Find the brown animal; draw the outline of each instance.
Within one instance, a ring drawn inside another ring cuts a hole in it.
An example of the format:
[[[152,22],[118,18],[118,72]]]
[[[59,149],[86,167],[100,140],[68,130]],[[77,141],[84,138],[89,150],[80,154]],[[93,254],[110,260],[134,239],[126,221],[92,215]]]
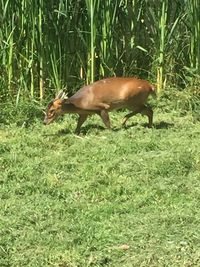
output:
[[[134,115],[138,113],[148,116],[148,126],[152,128],[153,118],[153,110],[145,105],[147,99],[150,94],[155,95],[155,90],[153,86],[147,81],[135,78],[120,78],[114,77],[97,81],[89,85],[83,87],[79,90],[72,96],[67,98],[64,92],[59,93],[55,99],[49,103],[45,117],[44,122],[46,125],[52,122],[59,116],[66,113],[75,113],[79,114],[77,126],[75,131],[78,135],[80,133],[80,129],[82,125],[85,121],[87,119],[88,115],[97,114],[100,116],[107,128],[110,128],[110,122],[108,112],[114,110],[125,108],[129,109],[131,112],[124,117],[122,125],[125,125],[128,119]]]

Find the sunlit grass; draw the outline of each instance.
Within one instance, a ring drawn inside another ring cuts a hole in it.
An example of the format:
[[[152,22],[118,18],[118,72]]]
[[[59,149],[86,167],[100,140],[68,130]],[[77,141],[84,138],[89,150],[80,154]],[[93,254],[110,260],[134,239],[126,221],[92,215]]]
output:
[[[81,136],[74,135],[76,116],[65,116],[65,119],[48,126],[43,126],[40,120],[26,127],[23,123],[20,127],[15,125],[2,126],[0,132],[0,194],[1,198],[0,207],[0,266],[62,266],[66,267],[85,266],[113,266],[117,267],[142,266],[198,266],[200,249],[199,242],[199,229],[200,211],[199,207],[200,183],[200,126],[190,113],[181,118],[177,112],[162,114],[155,109],[155,120],[153,130],[145,127],[146,119],[139,115],[130,120],[127,129],[123,129],[120,122],[125,113],[111,113],[111,119],[114,131],[105,130],[99,117],[91,117],[83,127]]]

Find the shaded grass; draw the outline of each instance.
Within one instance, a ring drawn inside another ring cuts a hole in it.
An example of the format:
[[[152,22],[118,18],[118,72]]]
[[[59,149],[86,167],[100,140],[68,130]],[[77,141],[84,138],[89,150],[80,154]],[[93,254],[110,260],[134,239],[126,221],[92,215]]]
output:
[[[115,267],[144,266],[200,266],[200,247],[199,237],[200,211],[199,207],[200,193],[200,125],[189,113],[183,117],[179,117],[175,111],[167,114],[155,114],[155,129],[145,129],[146,119],[140,116],[135,116],[129,123],[127,129],[121,128],[120,123],[123,113],[115,113],[111,114],[114,131],[101,130],[102,123],[98,117],[92,117],[85,124],[80,137],[73,135],[75,116],[66,116],[64,120],[45,127],[38,121],[28,127],[18,127],[14,124],[2,127],[0,134],[0,191],[1,198],[0,237],[0,266],[60,266],[65,267],[84,266],[111,266]],[[126,249],[121,245],[127,245]]]

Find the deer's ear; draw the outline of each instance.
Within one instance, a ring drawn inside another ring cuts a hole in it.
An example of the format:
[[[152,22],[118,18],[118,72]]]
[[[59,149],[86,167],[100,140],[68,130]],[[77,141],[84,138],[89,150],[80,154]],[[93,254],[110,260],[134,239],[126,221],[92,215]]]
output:
[[[63,99],[68,99],[67,94],[63,91],[61,89],[61,92],[60,90],[55,98],[56,99],[65,100]]]

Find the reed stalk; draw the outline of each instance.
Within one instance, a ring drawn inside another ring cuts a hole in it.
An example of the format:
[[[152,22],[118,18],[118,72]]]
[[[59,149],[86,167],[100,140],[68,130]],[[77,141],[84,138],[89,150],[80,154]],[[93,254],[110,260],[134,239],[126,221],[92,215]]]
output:
[[[200,74],[200,1],[198,0],[189,0],[191,1],[187,1],[189,13],[188,11],[189,20],[190,38],[190,67],[193,69],[195,69],[199,76]]]
[[[39,43],[39,51],[40,55],[39,62],[39,89],[40,95],[39,93],[40,100],[42,100],[44,96],[44,89],[43,84],[44,86],[43,73],[43,62],[44,58],[43,47],[43,31],[42,27],[43,11],[43,0],[39,0],[39,4],[38,21],[38,25]]]
[[[163,78],[164,66],[165,56],[166,34],[167,13],[168,4],[168,0],[163,0],[162,2],[162,6],[160,18],[159,27],[160,35],[159,33],[160,38],[159,51],[159,55],[158,62],[159,62],[157,70],[157,87],[158,95],[160,92],[163,88],[164,76]]]

